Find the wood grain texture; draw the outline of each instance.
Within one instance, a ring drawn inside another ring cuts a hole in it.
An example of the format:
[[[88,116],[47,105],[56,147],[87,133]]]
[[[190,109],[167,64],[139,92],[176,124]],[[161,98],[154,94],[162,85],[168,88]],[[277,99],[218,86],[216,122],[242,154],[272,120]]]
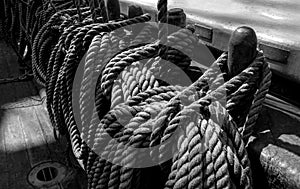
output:
[[[40,93],[40,87],[33,81],[27,81],[25,82],[17,82],[4,84],[0,84],[0,189],[30,189],[34,188],[27,182],[27,175],[33,166],[46,161],[58,161],[66,165],[65,150],[66,148],[64,140],[61,140],[62,145],[56,141],[53,134],[53,129],[51,125],[45,105],[44,99]],[[16,56],[12,49],[2,41],[0,41],[0,78],[4,78],[18,76],[20,73]],[[68,170],[77,172],[72,168],[68,167]]]

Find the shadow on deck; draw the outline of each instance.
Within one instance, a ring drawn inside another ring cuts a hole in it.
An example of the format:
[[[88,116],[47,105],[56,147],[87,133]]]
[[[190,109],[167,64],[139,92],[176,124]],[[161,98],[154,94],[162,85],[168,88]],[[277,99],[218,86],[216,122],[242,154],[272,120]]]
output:
[[[64,165],[67,171],[64,179],[63,188],[70,188],[75,189],[84,188],[85,182],[84,175],[80,169],[71,165],[67,158],[66,145],[66,141],[62,139],[58,141],[54,138],[53,130],[45,106],[45,100],[39,94],[39,87],[32,81],[17,82],[0,84],[0,189],[20,189],[35,188],[27,182],[27,175],[33,167],[43,162],[59,162]],[[16,56],[10,47],[6,45],[3,41],[0,41],[0,79],[14,77],[20,74]],[[73,165],[78,162],[71,160]]]

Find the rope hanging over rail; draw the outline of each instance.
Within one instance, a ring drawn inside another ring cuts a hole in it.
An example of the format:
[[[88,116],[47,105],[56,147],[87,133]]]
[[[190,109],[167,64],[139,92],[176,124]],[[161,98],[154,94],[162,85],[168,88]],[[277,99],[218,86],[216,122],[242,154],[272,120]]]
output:
[[[192,62],[195,53],[193,49],[199,44],[193,28],[182,23],[182,17],[174,11],[171,16],[168,15],[167,0],[159,0],[157,5],[158,13],[158,25],[151,23],[151,16],[143,13],[141,7],[131,6],[128,15],[120,14],[119,1],[94,0],[86,1],[76,0],[68,1],[54,0],[34,1],[16,0],[12,1],[4,0],[0,7],[0,13],[8,18],[1,20],[1,29],[8,35],[7,39],[19,55],[21,63],[31,54],[32,60],[32,71],[37,82],[46,87],[48,113],[54,128],[63,136],[67,137],[73,153],[86,172],[88,179],[88,188],[168,188],[172,189],[191,188],[252,188],[251,170],[246,148],[249,137],[253,134],[253,130],[271,81],[271,72],[261,52],[257,52],[255,32],[251,28],[241,27],[234,32],[229,42],[229,51],[224,53],[204,72]],[[168,24],[170,19],[174,19],[174,15],[181,19],[181,23],[172,21],[173,27]],[[249,57],[239,57],[237,51],[242,51]],[[185,79],[191,82],[187,84],[182,82]]]

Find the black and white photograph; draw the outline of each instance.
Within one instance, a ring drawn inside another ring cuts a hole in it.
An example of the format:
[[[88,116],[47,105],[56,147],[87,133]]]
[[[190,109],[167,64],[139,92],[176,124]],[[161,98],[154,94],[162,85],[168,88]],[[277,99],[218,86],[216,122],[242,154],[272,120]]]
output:
[[[300,189],[300,0],[0,0],[0,189]]]

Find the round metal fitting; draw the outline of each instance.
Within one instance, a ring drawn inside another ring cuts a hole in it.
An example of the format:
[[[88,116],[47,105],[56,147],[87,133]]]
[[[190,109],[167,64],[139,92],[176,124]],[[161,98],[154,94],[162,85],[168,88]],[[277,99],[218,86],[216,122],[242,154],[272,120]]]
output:
[[[67,174],[67,168],[62,164],[58,162],[43,162],[33,167],[29,173],[27,177],[28,181],[33,187],[38,188],[55,188],[60,185],[61,182],[63,181]]]

